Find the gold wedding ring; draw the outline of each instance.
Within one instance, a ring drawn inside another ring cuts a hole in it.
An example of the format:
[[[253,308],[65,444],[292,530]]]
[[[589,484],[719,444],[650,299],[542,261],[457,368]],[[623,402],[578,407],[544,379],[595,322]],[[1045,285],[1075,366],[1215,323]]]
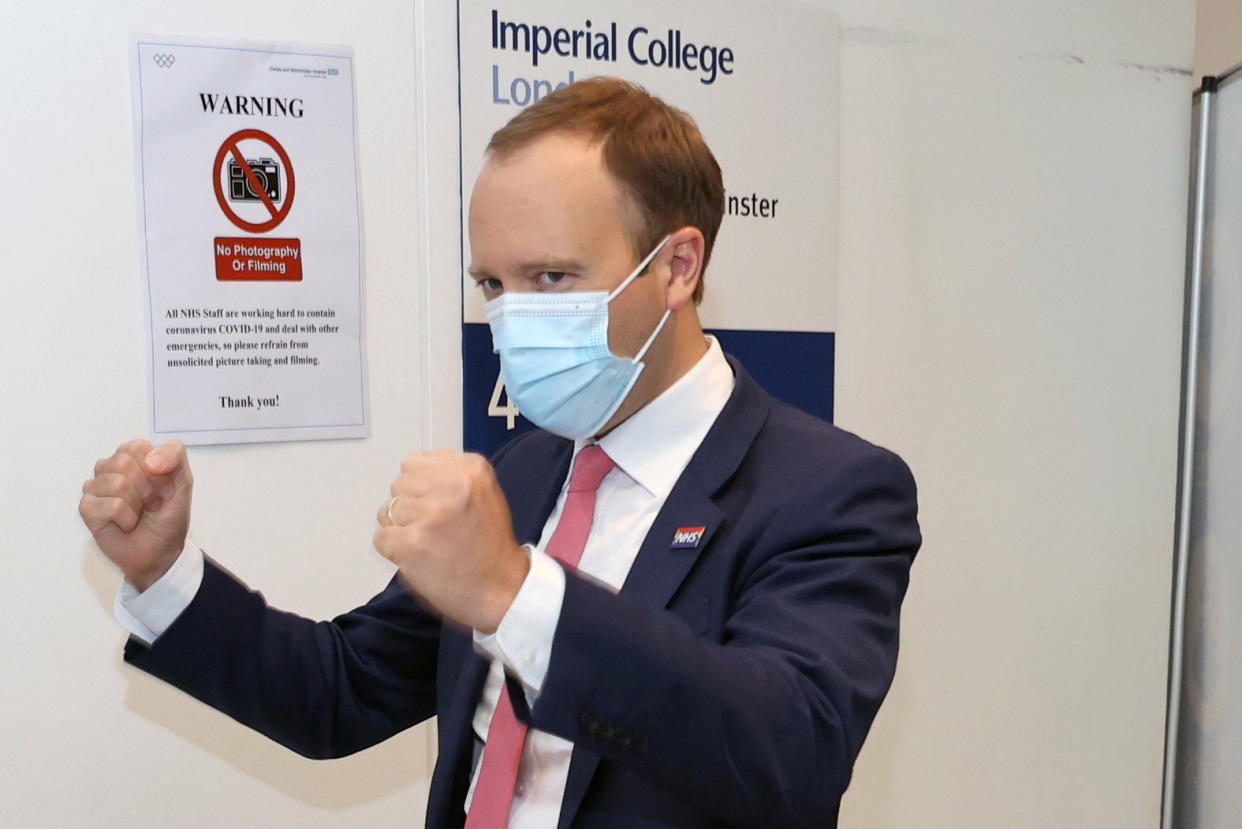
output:
[[[390,526],[396,526],[397,524],[393,514],[393,509],[395,505],[403,496],[396,496],[391,498],[386,507],[386,516]]]

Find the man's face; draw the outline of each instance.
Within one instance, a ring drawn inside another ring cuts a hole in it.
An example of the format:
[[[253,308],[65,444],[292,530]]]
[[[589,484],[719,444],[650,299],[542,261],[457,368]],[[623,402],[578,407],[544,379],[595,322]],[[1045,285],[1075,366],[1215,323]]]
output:
[[[477,180],[470,205],[469,226],[472,263],[469,270],[487,300],[508,292],[612,291],[632,270],[648,251],[634,252],[625,231],[634,223],[634,209],[621,188],[604,167],[599,147],[577,133],[554,133],[542,137],[500,160],[490,158]],[[635,356],[664,313],[664,292],[659,275],[668,269],[659,255],[646,272],[632,283],[610,303],[610,346],[617,356]],[[647,362],[658,357],[654,347]]]

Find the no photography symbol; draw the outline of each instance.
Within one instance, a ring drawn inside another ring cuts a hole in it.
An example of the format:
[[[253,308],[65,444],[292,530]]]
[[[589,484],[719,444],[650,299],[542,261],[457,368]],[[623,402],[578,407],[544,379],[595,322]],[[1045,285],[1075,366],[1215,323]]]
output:
[[[239,228],[254,233],[264,233],[277,227],[287,216],[293,204],[295,192],[295,179],[293,166],[283,146],[272,135],[257,129],[244,129],[234,133],[224,140],[213,162],[213,187],[218,204],[229,220]],[[227,167],[231,164],[243,174],[244,180],[237,182],[244,186],[248,194],[247,201],[259,201],[266,209],[270,218],[256,222],[249,221],[237,213],[224,191],[224,181],[229,179]],[[239,142],[250,139],[257,140],[269,146],[282,163],[281,171],[256,171],[239,148]],[[286,184],[282,198],[273,199],[268,175],[280,176],[282,171]]]

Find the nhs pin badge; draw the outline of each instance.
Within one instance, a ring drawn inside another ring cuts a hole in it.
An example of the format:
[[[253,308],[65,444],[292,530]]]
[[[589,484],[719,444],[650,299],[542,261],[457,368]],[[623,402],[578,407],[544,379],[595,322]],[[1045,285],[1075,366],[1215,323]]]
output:
[[[677,529],[674,534],[671,549],[689,549],[697,547],[701,540],[706,530],[706,526],[695,526],[691,527],[682,527]]]

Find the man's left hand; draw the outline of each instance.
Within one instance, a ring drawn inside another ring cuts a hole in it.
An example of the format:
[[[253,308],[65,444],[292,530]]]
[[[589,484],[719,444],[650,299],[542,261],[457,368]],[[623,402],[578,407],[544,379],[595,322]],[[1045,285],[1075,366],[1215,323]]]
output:
[[[374,535],[375,548],[398,567],[405,584],[448,619],[486,634],[493,634],[521,586],[529,569],[529,558],[515,539],[508,504],[490,463],[478,454],[444,451],[407,456],[402,463],[402,473],[391,486],[392,499],[380,507],[377,518],[381,526]]]

